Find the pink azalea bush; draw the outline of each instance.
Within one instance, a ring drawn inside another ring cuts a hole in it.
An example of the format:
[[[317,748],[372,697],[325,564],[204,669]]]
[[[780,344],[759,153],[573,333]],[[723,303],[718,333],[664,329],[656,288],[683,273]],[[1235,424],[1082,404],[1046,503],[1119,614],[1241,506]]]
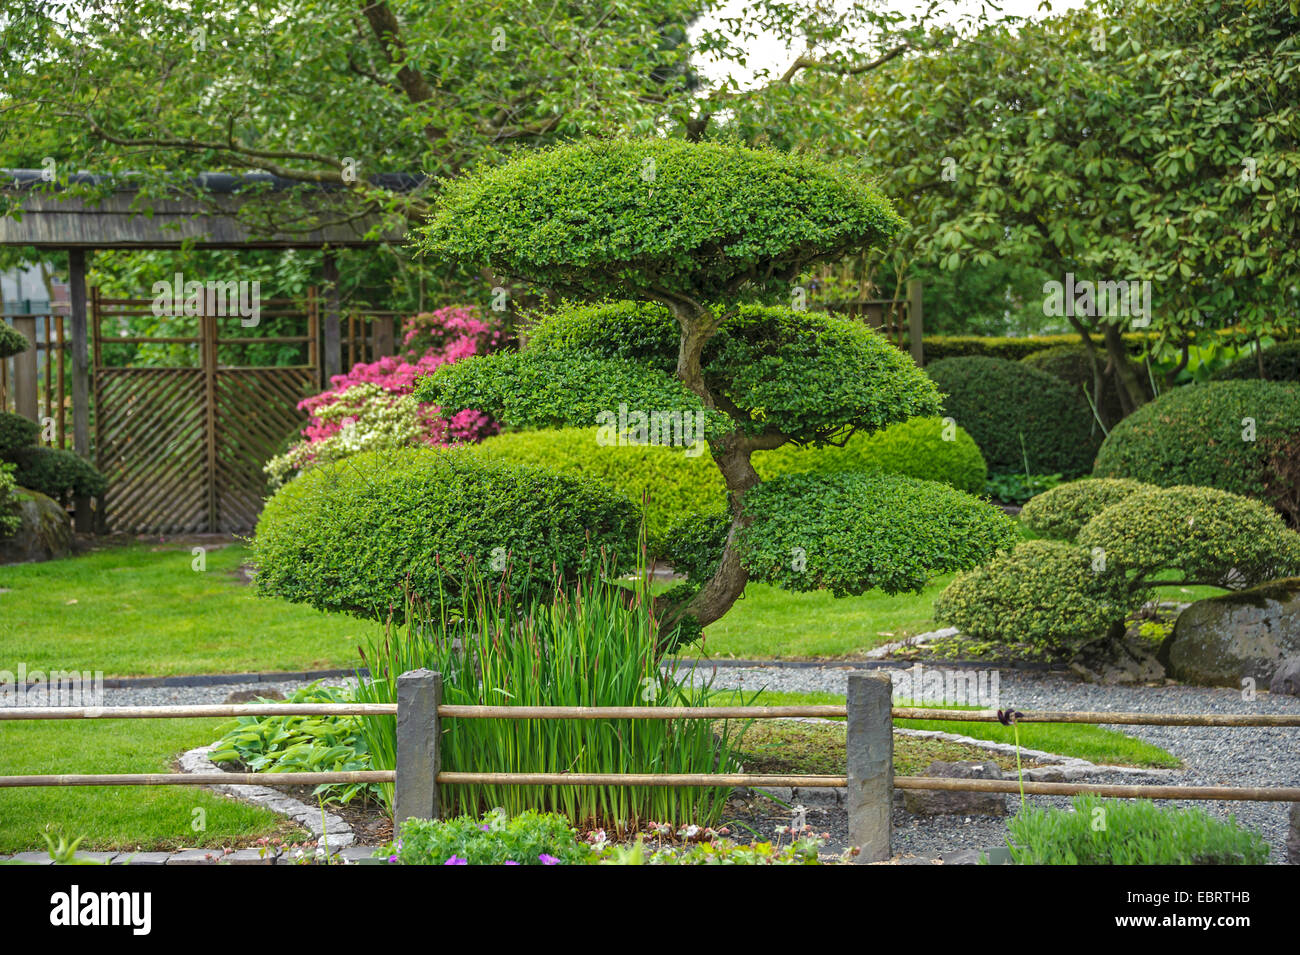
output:
[[[312,416],[302,432],[303,440],[266,464],[266,471],[276,486],[312,463],[340,458],[357,451],[413,444],[436,446],[476,442],[499,431],[499,425],[482,412],[466,410],[446,419],[436,405],[417,403],[411,395],[417,381],[441,366],[471,356],[498,350],[509,343],[509,337],[496,321],[472,307],[450,306],[428,313],[422,313],[403,321],[401,353],[370,363],[359,363],[345,374],[332,376],[328,390],[302,401],[298,407]]]

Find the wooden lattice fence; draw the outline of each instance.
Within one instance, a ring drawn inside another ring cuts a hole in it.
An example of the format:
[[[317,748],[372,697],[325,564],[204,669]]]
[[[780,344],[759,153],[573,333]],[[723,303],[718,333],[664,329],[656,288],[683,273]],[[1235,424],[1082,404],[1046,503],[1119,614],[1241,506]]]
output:
[[[104,506],[107,530],[131,533],[240,532],[253,528],[266,491],[264,465],[307,420],[296,405],[318,388],[319,316],[314,289],[303,306],[287,299],[262,300],[262,318],[299,318],[307,334],[275,337],[227,337],[222,333],[240,320],[211,315],[193,316],[194,334],[169,337],[143,337],[114,334],[105,324],[122,327],[122,319],[152,314],[151,300],[113,299],[92,294],[92,315],[96,461],[110,482]],[[291,346],[301,351],[302,363],[286,365],[237,365],[249,347]],[[158,346],[160,364],[115,364],[106,352],[123,345]]]

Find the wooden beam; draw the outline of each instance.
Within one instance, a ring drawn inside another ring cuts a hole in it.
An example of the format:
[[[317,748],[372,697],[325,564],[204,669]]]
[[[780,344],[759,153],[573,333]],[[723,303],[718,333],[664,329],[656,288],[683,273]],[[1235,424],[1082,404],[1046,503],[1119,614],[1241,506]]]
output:
[[[89,416],[89,374],[86,269],[86,253],[83,248],[68,249],[71,316],[73,431],[73,448],[78,455],[87,460],[91,460]],[[91,530],[92,517],[89,499],[77,498],[75,502],[75,518],[77,531],[87,532]]]

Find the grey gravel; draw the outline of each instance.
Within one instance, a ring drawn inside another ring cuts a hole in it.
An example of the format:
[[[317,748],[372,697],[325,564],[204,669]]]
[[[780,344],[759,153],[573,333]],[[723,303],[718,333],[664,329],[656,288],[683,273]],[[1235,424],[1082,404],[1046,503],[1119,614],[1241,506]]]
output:
[[[1271,787],[1300,787],[1300,728],[1112,726],[1117,730],[1152,743],[1184,760],[1184,768],[1160,781],[1169,785],[1221,785]],[[1300,698],[1261,693],[1248,703],[1237,690],[1180,686],[1099,686],[1052,674],[1005,670],[1000,673],[1000,704],[1022,710],[1130,711],[1168,713],[1300,713]],[[1006,845],[1007,819],[948,817],[922,820],[900,810],[895,813],[894,849],[902,855],[940,856],[963,849]],[[849,668],[717,668],[709,673],[717,688],[770,689],[776,691],[846,693]],[[1271,862],[1284,862],[1289,803],[1172,800],[1165,804],[1198,806],[1219,819],[1234,814],[1241,823],[1260,832],[1272,847]],[[809,824],[833,833],[829,848],[839,851],[846,829],[841,808],[809,809]],[[1069,798],[1030,796],[1028,804],[1068,807]],[[1108,774],[1090,778],[1089,782],[1125,784],[1133,781],[1118,775]],[[1019,797],[1008,797],[1008,809],[1013,814],[1019,810]]]

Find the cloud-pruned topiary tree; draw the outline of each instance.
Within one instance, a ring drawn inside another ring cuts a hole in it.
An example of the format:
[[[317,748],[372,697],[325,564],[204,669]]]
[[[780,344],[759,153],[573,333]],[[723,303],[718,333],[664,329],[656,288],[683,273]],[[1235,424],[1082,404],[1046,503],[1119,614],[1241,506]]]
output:
[[[805,156],[715,144],[646,140],[589,142],[538,152],[449,184],[421,240],[425,253],[587,301],[541,317],[519,352],[469,358],[426,378],[416,393],[451,414],[472,406],[514,427],[593,426],[624,408],[663,421],[688,412],[697,421],[728,493],[728,515],[719,523],[701,520],[682,539],[681,565],[694,571],[691,583],[659,597],[666,634],[678,625],[687,639],[726,612],[755,576],[789,586],[830,586],[838,593],[918,588],[929,576],[977,564],[1011,542],[1015,528],[998,510],[949,487],[897,476],[828,475],[813,480],[794,475],[761,484],[750,456],[788,443],[821,446],[939,410],[939,392],[907,355],[861,324],[799,308],[761,304],[786,294],[811,264],[884,242],[903,225],[888,203],[851,167],[834,167]],[[762,499],[756,514],[748,505],[752,494]]]

